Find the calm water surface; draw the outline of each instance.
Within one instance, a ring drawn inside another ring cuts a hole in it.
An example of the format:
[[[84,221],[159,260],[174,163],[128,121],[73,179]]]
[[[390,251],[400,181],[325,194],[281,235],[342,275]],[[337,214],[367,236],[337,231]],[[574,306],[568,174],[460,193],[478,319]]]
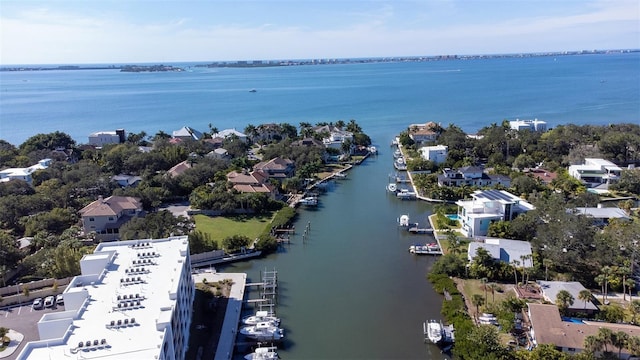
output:
[[[425,319],[439,318],[442,298],[434,292],[426,279],[426,275],[435,258],[427,256],[420,257],[409,254],[408,247],[415,243],[423,243],[434,240],[430,235],[411,235],[397,227],[397,218],[403,214],[409,214],[413,220],[425,224],[426,216],[431,213],[432,206],[423,202],[397,200],[385,191],[388,176],[392,171],[392,153],[388,147],[390,140],[381,145],[381,154],[371,158],[349,172],[347,179],[336,181],[320,199],[320,204],[317,210],[302,210],[296,223],[297,233],[283,250],[262,260],[236,264],[220,269],[225,272],[247,272],[252,280],[260,279],[260,271],[277,269],[280,282],[277,311],[288,336],[281,354],[284,359],[444,359],[436,345],[423,344],[422,323]],[[309,221],[311,225],[310,237],[303,242],[302,232]]]

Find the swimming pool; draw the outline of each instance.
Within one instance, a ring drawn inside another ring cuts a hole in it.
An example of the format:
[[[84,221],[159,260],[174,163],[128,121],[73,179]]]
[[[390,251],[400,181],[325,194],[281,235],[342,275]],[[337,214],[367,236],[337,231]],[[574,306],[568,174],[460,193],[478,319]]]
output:
[[[574,323],[578,324],[582,324],[585,322],[581,321],[583,320],[578,318],[562,317],[562,321]]]
[[[458,221],[459,219],[458,215],[456,214],[448,214],[445,216],[451,220],[453,220]]]

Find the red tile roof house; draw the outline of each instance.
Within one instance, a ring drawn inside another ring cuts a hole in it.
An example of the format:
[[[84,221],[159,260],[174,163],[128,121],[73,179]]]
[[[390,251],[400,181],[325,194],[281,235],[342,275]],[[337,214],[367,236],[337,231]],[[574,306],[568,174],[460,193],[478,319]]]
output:
[[[250,173],[245,173],[233,171],[227,174],[227,180],[232,183],[234,189],[242,193],[264,193],[275,199],[277,195],[277,188],[273,185],[268,183],[268,176],[262,172],[258,171],[254,171]]]
[[[267,161],[260,162],[253,167],[254,171],[261,171],[266,174],[270,178],[280,180],[292,177],[295,171],[295,165],[294,161],[277,157]]]
[[[139,199],[133,197],[117,196],[111,196],[105,199],[101,197],[80,210],[83,230],[85,234],[96,232],[96,240],[103,241],[111,241],[119,239],[119,230],[121,226],[132,218],[141,214],[143,209],[142,204]]]

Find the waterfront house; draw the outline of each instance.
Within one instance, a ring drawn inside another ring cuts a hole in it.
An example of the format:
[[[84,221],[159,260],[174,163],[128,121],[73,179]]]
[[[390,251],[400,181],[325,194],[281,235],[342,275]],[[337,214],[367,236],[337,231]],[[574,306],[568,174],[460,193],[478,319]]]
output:
[[[585,338],[588,336],[597,336],[600,328],[610,329],[614,333],[621,331],[630,336],[637,337],[640,333],[640,327],[628,324],[604,322],[562,318],[559,312],[558,306],[545,304],[528,303],[528,315],[531,326],[530,329],[530,338],[534,346],[545,344],[549,344],[562,351],[569,354],[574,354],[586,351],[585,346]],[[620,354],[620,359],[630,359],[631,356],[628,350],[623,348]],[[598,356],[602,353],[598,352],[594,355]],[[614,350],[610,346],[609,350]]]
[[[538,168],[535,168],[531,169],[527,169],[523,170],[523,172],[534,178],[539,180],[542,184],[546,185],[550,185],[553,180],[557,178],[557,173],[547,170]]]
[[[408,135],[414,142],[418,144],[437,141],[439,133],[435,130],[439,127],[436,123],[432,122],[428,122],[424,124],[411,124],[408,129]]]
[[[185,126],[180,129],[175,131],[173,131],[172,136],[174,139],[187,140],[193,140],[198,141],[202,139],[204,137],[202,133],[199,131],[187,126]]]
[[[266,174],[270,178],[280,180],[287,178],[291,178],[294,174],[295,170],[295,164],[292,160],[278,157],[267,161],[263,161],[255,165],[253,168],[254,171],[260,171]]]
[[[344,131],[334,127],[332,131],[329,133],[328,137],[323,138],[322,141],[326,148],[334,148],[342,151],[342,144],[348,141],[353,142],[353,133],[346,131]],[[353,143],[352,143],[350,151],[353,149]]]
[[[21,180],[26,182],[31,185],[33,180],[32,175],[35,171],[47,169],[52,163],[52,159],[42,159],[36,164],[26,168],[10,168],[4,169],[0,171],[0,182],[6,182],[14,180]]]
[[[241,141],[245,142],[247,141],[247,137],[248,136],[243,133],[238,131],[234,128],[232,129],[227,129],[220,131],[217,133],[212,135],[212,138],[219,138],[226,139],[231,137],[235,137]]]
[[[275,199],[277,195],[277,189],[273,184],[268,183],[269,177],[268,175],[261,171],[253,171],[250,173],[245,171],[241,172],[233,171],[227,174],[227,181],[232,184],[234,189],[242,193],[264,193]]]
[[[102,131],[91,133],[88,137],[88,141],[90,145],[97,147],[101,147],[108,144],[118,144],[126,142],[126,134],[124,129],[118,129],[114,131]]]
[[[265,142],[278,141],[282,139],[286,134],[282,131],[282,127],[280,125],[272,123],[258,125],[255,129],[254,134],[248,134],[253,142],[257,142],[261,141]]]
[[[97,200],[91,203],[80,210],[80,214],[82,222],[82,227],[85,234],[95,232],[98,240],[104,241],[117,240],[119,237],[119,230],[121,226],[132,218],[142,214],[142,204],[139,199],[133,197],[121,196],[111,196],[105,199],[100,196]]]
[[[480,240],[470,242],[468,246],[468,260],[471,262],[476,255],[479,248],[485,249],[490,256],[496,261],[504,262],[508,264],[513,264],[516,260],[520,266],[527,268],[533,268],[533,262],[531,258],[532,252],[531,245],[528,241],[494,238],[485,238]]]
[[[591,300],[585,301],[579,299],[580,292],[587,289],[579,282],[549,281],[541,281],[536,281],[541,289],[541,293],[545,301],[555,303],[559,292],[563,290],[569,292],[574,299],[574,303],[569,305],[567,309],[572,313],[580,312],[582,313],[591,314],[598,311],[598,308]]]
[[[452,169],[446,168],[441,175],[438,175],[438,186],[452,186],[456,187],[464,185],[469,186],[476,186],[480,187],[501,185],[505,187],[510,187],[511,180],[508,176],[496,174],[497,175],[491,175],[484,172],[484,167],[480,166],[468,166],[457,169]]]
[[[458,217],[461,224],[461,231],[466,237],[486,236],[491,222],[503,220],[510,221],[518,215],[531,210],[535,207],[526,201],[504,190],[477,190],[471,194],[471,200],[460,200],[455,203],[458,205]]]
[[[605,184],[609,185],[618,181],[621,175],[622,169],[610,161],[598,158],[585,158],[584,164],[578,165],[571,165],[568,170],[569,174],[589,187],[595,187],[601,184]]]
[[[509,121],[509,125],[511,129],[516,131],[527,130],[539,132],[545,132],[547,129],[547,122],[536,119],[532,120],[521,120],[517,119],[513,121]]]
[[[448,146],[444,145],[438,145],[434,146],[425,146],[418,149],[419,152],[424,160],[432,161],[436,164],[440,164],[446,161],[448,154]]]

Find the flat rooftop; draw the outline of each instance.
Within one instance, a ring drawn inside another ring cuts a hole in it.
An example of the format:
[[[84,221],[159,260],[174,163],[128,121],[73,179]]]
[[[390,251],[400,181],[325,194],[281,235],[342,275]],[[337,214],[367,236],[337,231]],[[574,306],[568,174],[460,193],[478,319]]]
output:
[[[177,291],[184,263],[188,258],[188,244],[186,236],[165,239],[139,240],[101,243],[92,254],[86,255],[81,261],[82,275],[74,278],[63,293],[66,312],[44,315],[38,324],[41,340],[31,347],[27,346],[17,359],[61,359],[66,358],[99,359],[153,359],[159,354],[165,335],[165,326],[169,325],[176,300],[181,298]],[[89,351],[86,342],[90,342]]]

